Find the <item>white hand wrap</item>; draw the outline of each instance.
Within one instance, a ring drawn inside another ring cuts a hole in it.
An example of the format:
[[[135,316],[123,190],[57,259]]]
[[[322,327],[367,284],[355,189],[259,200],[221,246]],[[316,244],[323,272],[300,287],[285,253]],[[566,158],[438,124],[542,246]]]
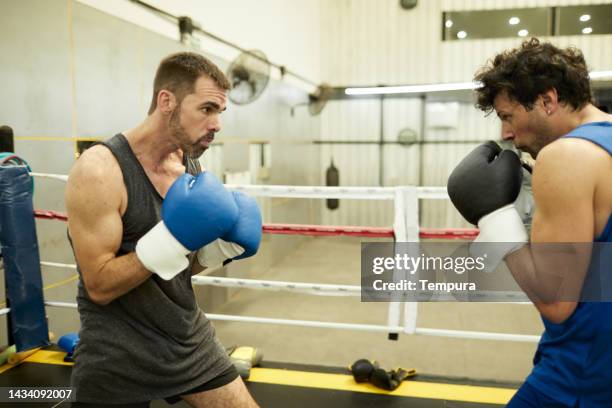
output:
[[[165,280],[169,280],[173,278],[188,267],[189,262],[186,256],[190,251],[183,246],[170,232],[161,220],[157,225],[148,232],[137,242],[135,251],[138,258],[146,269],[158,275]]]
[[[485,271],[488,272],[494,271],[507,255],[522,247],[529,239],[528,235],[521,218],[513,203],[509,204],[481,218],[478,222],[480,233],[470,246],[470,255],[473,257],[483,257],[485,260]]]
[[[227,242],[221,239],[218,239],[200,249],[197,253],[198,262],[204,267],[209,268],[214,268],[222,266],[227,259],[232,259],[239,256],[244,252],[244,248],[237,244],[231,242]]]

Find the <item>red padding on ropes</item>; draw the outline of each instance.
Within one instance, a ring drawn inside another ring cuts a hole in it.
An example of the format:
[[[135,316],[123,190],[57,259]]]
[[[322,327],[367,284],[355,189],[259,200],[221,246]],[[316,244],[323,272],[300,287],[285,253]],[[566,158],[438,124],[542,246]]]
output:
[[[343,226],[329,226],[315,225],[293,224],[263,224],[263,233],[278,234],[300,235],[321,236],[336,236],[341,235],[367,237],[394,237],[393,229],[389,228],[375,227]]]
[[[419,233],[420,238],[429,239],[474,239],[478,235],[479,231],[478,229],[459,228],[460,229],[441,229],[425,228],[421,228]]]
[[[36,218],[47,219],[55,219],[65,221],[68,219],[66,214],[58,212],[53,211],[41,210],[34,210],[34,213]]]
[[[322,236],[336,236],[340,235],[366,237],[387,237],[394,238],[394,233],[392,228],[376,227],[350,226],[328,226],[314,225],[292,224],[264,224],[263,229],[264,233],[276,234],[299,235]],[[478,234],[478,229],[444,229],[422,228],[421,227],[419,237],[426,239],[474,239]]]
[[[346,236],[367,237],[384,238],[382,237],[394,238],[394,232],[392,228],[380,227],[346,226],[331,226],[298,224],[263,224],[263,233],[276,234],[318,236]],[[443,229],[421,228],[419,236],[424,239],[474,239],[478,234],[478,229]],[[41,210],[34,210],[35,217],[45,219],[54,219],[67,221],[67,215],[61,212]]]

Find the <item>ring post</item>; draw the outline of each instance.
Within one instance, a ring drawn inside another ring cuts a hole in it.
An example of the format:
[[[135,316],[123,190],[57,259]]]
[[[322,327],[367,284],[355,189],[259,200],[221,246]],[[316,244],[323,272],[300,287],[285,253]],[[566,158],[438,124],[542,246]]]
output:
[[[10,316],[12,327],[12,333],[18,352],[49,345],[48,328],[45,312],[39,254],[32,198],[32,181],[25,166],[0,166],[0,244],[2,249],[7,297],[11,308]]]

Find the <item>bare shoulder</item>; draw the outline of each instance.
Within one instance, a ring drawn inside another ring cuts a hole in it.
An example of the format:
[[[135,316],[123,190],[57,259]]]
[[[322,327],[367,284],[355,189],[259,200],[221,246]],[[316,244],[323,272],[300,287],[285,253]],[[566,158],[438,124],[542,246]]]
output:
[[[79,201],[81,197],[86,197],[89,202],[93,200],[111,205],[119,207],[121,203],[122,193],[124,187],[122,173],[118,163],[114,156],[109,149],[101,145],[96,145],[86,150],[75,163],[69,174],[66,192],[66,198],[68,206],[71,201]]]
[[[561,138],[544,147],[539,153],[536,162],[534,177],[539,173],[548,173],[553,170],[560,175],[566,176],[572,178],[594,170],[601,164],[607,164],[607,159],[609,159],[609,154],[600,147],[589,141],[578,138]]]
[[[553,205],[558,205],[558,199],[569,199],[573,197],[585,199],[592,199],[601,166],[609,160],[607,152],[596,145],[586,140],[577,138],[561,138],[546,146],[539,152],[534,169],[532,182],[534,195],[540,205],[549,202]]]
[[[605,157],[609,154],[602,149],[602,148],[587,140],[574,137],[562,137],[544,147],[539,153],[537,162],[540,163],[540,159],[552,159],[556,157],[568,157],[573,156],[575,161],[584,161],[579,159],[582,157],[592,159],[599,157]]]

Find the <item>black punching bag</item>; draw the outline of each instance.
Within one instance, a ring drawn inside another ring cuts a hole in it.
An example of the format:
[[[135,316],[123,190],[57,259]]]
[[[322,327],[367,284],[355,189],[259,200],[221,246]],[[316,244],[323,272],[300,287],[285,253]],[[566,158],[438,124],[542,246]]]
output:
[[[14,152],[14,137],[12,128],[8,126],[0,126],[0,152]]]
[[[333,161],[332,157],[330,166],[326,169],[326,186],[339,186],[339,170],[335,167]],[[339,206],[339,199],[327,199],[326,201],[328,209],[333,210],[337,209]]]

